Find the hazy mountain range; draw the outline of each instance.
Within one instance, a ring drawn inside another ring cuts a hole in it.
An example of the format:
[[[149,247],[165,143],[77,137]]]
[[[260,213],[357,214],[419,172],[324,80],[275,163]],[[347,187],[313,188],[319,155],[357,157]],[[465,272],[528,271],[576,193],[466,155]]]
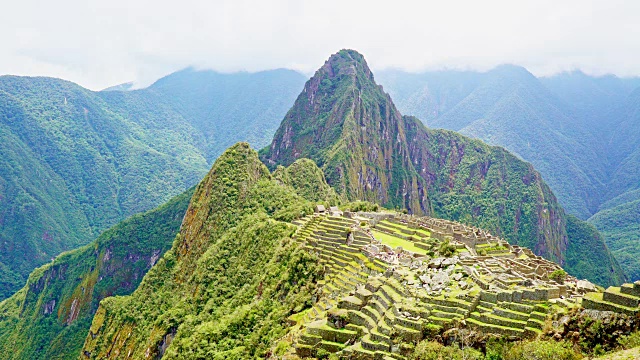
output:
[[[60,79],[0,76],[0,221],[0,298],[7,297],[22,285],[31,271],[60,253],[87,243],[107,228],[130,215],[156,207],[197,182],[206,173],[212,162],[223,150],[239,140],[250,141],[255,147],[267,144],[276,128],[305,81],[299,73],[287,70],[277,70],[259,73],[220,74],[215,72],[186,69],[159,80],[148,88],[142,90],[94,92]]]
[[[59,79],[4,76],[0,80],[1,171],[0,252],[0,295],[5,298],[21,286],[30,271],[59,253],[86,243],[103,230],[129,215],[152,208],[195,183],[219,154],[236,141],[245,140],[257,147],[267,144],[306,79],[303,75],[289,70],[228,74],[187,69],[159,80],[149,88],[130,91],[130,83],[95,92]],[[417,74],[383,70],[375,75],[404,114],[414,115],[429,127],[450,129],[506,148],[538,169],[568,212],[593,223],[602,231],[611,249],[631,278],[640,278],[637,247],[640,236],[639,112],[640,80],[588,76],[577,71],[546,78],[537,78],[521,67],[502,66],[486,73],[446,71]],[[16,259],[15,252],[26,255]]]
[[[239,357],[268,351],[269,344],[284,333],[284,316],[311,301],[315,261],[288,239],[293,228],[287,222],[309,212],[315,202],[367,200],[395,208],[452,219],[484,227],[514,243],[531,247],[537,253],[562,264],[571,273],[604,284],[618,284],[626,278],[594,227],[566,213],[535,167],[501,148],[449,131],[426,128],[416,117],[402,115],[388,94],[378,85],[363,56],[352,50],[335,53],[304,87],[301,75],[287,71],[228,75],[187,70],[164,78],[146,90],[90,92],[69,83],[48,79],[9,78],[27,85],[11,87],[22,95],[34,83],[53,92],[48,97],[26,96],[4,114],[16,114],[20,104],[29,104],[29,115],[3,117],[20,147],[28,141],[15,120],[55,139],[45,151],[24,155],[54,176],[57,162],[40,160],[46,154],[58,160],[79,153],[82,161],[73,168],[85,171],[58,174],[57,196],[84,194],[79,199],[125,200],[111,217],[99,210],[102,222],[92,222],[76,196],[66,203],[86,224],[86,237],[128,212],[136,212],[188,187],[234,137],[255,138],[256,147],[266,145],[258,154],[245,143],[233,145],[219,158],[197,188],[186,191],[159,208],[121,222],[89,244],[62,255],[31,273],[24,287],[0,304],[0,348],[12,358],[29,359],[77,356],[78,352],[90,357],[144,356],[148,349],[161,356],[175,336],[172,354],[220,354]],[[131,183],[114,182],[115,196],[98,197],[96,177],[105,177],[104,183],[127,178]],[[24,166],[15,166],[2,180],[31,189],[18,179],[32,176]],[[38,218],[43,224],[65,223],[67,209],[61,208],[56,219]],[[31,246],[36,252],[43,243],[34,229]],[[31,221],[31,212],[15,212],[25,222]],[[7,249],[7,259],[14,255],[21,250]],[[83,125],[72,137],[66,133]],[[75,245],[60,241],[58,247]],[[67,180],[70,173],[80,180]],[[274,87],[262,93],[261,86]],[[279,110],[281,119],[271,119]],[[14,164],[26,164],[18,157]],[[37,196],[30,203],[39,204]]]
[[[417,116],[429,127],[450,129],[505,148],[533,164],[541,173],[568,212],[593,223],[602,231],[609,245],[627,273],[634,279],[640,278],[640,249],[637,245],[640,240],[638,204],[640,183],[639,145],[640,141],[640,78],[621,79],[614,76],[592,77],[578,71],[539,79],[521,67],[505,65],[484,73],[447,71],[416,74],[397,71],[382,71],[377,77],[404,113]]]

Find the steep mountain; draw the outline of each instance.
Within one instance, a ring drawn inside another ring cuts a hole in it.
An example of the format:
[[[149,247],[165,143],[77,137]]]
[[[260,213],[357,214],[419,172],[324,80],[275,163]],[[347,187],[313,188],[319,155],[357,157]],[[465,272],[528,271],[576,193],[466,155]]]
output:
[[[640,280],[640,218],[640,88],[628,95],[628,97],[615,111],[617,122],[612,128],[608,143],[611,148],[609,156],[613,171],[606,194],[609,200],[600,205],[599,211],[589,219],[605,236],[606,241],[623,268],[633,280]]]
[[[571,266],[578,249],[568,246],[572,239],[567,238],[567,218],[552,192],[531,165],[520,160],[502,148],[492,147],[449,131],[427,129],[417,118],[401,116],[388,95],[375,82],[372,74],[362,56],[354,51],[344,50],[331,57],[307,84],[279,128],[271,145],[261,151],[261,158],[269,165],[287,165],[302,157],[313,159],[324,171],[328,182],[348,199],[364,199],[392,208],[405,208],[416,214],[430,214],[483,227],[515,243],[532,248],[537,253],[568,267],[577,276],[595,279],[602,283],[618,283],[624,278],[600,237],[582,233],[586,228],[576,228],[572,235],[592,244],[593,260],[599,264],[589,269]]]
[[[3,174],[0,215],[0,231],[3,240],[0,246],[0,259],[21,282],[8,285],[0,296],[4,298],[17,289],[35,267],[43,264],[62,251],[85,244],[96,234],[127,216],[156,206],[195,183],[208,164],[196,147],[183,140],[193,136],[194,131],[188,127],[175,128],[175,123],[182,121],[159,103],[144,105],[158,110],[145,114],[138,113],[126,114],[116,111],[99,95],[70,82],[54,79],[4,76],[0,80],[0,123],[4,130],[2,136],[10,140],[3,144],[3,159],[7,155],[12,163],[2,169]],[[145,115],[156,117],[145,117],[154,127],[144,127],[141,118]],[[20,155],[19,162],[11,160]]]
[[[637,254],[628,248],[629,241],[621,240],[621,233],[637,239],[640,233],[634,233],[637,222],[623,224],[617,219],[635,219],[634,215],[626,213],[633,205],[620,207],[616,210],[608,210],[606,216],[598,216],[600,211],[640,199],[637,180],[640,176],[637,172],[640,153],[636,152],[640,135],[637,105],[640,101],[640,78],[620,78],[613,76],[593,77],[578,71],[537,79],[520,67],[502,66],[486,73],[447,71],[412,74],[399,71],[382,71],[380,79],[397,101],[401,110],[410,114],[424,116],[425,123],[431,126],[455,130],[490,143],[502,146],[534,165],[541,173],[567,211],[583,219],[593,219],[610,247],[624,250],[616,252],[626,272],[637,275],[640,269],[627,260]],[[622,229],[616,235],[610,233],[613,228]]]
[[[597,77],[587,75],[579,70],[557,74],[549,77],[543,77],[539,79],[549,90],[571,108],[576,118],[583,124],[586,129],[594,133],[607,136],[615,129],[614,125],[618,117],[610,113],[622,104],[627,97],[636,89],[640,87],[640,78],[621,78],[611,75]]]
[[[470,94],[483,81],[484,77],[482,73],[467,71],[439,71],[419,73],[410,73],[398,70],[384,70],[376,73],[376,79],[390,95],[401,112],[410,115],[415,116],[424,122],[426,126],[433,127],[432,122],[450,110]]]
[[[623,269],[631,279],[640,279],[640,199],[635,201],[625,202],[619,205],[599,211],[588,220],[599,229],[605,237],[607,244]]]
[[[272,343],[287,332],[286,317],[310,306],[320,269],[313,257],[290,237],[297,227],[289,221],[313,212],[311,203],[298,194],[311,187],[328,189],[326,184],[306,184],[323,178],[292,179],[291,184],[298,184],[298,189],[273,177],[246,143],[240,143],[230,148],[217,159],[209,173],[196,188],[179,233],[172,247],[148,273],[136,291],[130,296],[109,298],[102,301],[94,319],[83,349],[84,358],[140,358],[144,357],[237,359],[263,357],[268,353]],[[289,175],[319,172],[310,171],[292,171]]]
[[[61,252],[87,243],[103,230],[132,214],[151,209],[196,183],[206,172],[213,159],[232,143],[242,140],[249,140],[256,146],[265,146],[304,82],[304,76],[292,71],[278,70],[258,73],[220,74],[210,71],[185,70],[163,78],[149,88],[140,90],[93,92],[72,83],[56,79],[7,76],[0,77],[0,237],[0,299],[7,297],[20,288],[31,271]]]
[[[416,91],[398,90],[388,85],[392,95],[398,94],[406,96],[399,100],[401,110],[409,114],[416,115],[431,111],[437,112],[437,116],[433,117],[426,122],[431,127],[450,129],[482,140],[490,144],[502,146],[534,165],[541,173],[563,205],[571,213],[585,219],[597,211],[606,177],[605,165],[598,157],[603,147],[587,129],[575,120],[569,107],[550,92],[538,79],[521,67],[504,65],[485,73],[450,72],[415,75],[422,88],[415,87]],[[399,83],[391,81],[395,77],[410,78],[411,74],[398,75],[383,73],[383,85],[390,81],[392,85]],[[407,102],[407,98],[423,98],[426,100]],[[440,78],[446,78],[444,85]]]
[[[171,245],[179,228],[194,188],[147,213],[132,216],[106,231],[90,244],[62,254],[49,263],[35,270],[23,288],[0,303],[0,359],[70,359],[78,356],[100,301],[106,297],[129,294],[135,290],[145,274]]]

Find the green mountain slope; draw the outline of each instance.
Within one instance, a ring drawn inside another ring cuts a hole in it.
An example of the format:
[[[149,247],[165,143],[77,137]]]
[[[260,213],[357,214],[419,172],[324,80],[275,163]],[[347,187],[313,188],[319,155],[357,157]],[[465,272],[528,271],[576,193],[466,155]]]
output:
[[[416,214],[430,214],[483,227],[515,243],[532,248],[538,253],[561,264],[571,264],[568,258],[567,220],[564,211],[557,202],[554,195],[532,166],[518,159],[502,148],[490,146],[448,131],[427,129],[414,117],[402,117],[387,94],[377,85],[361,54],[346,50],[333,55],[307,84],[279,128],[271,145],[260,152],[265,163],[288,165],[297,158],[306,157],[313,159],[325,172],[328,182],[349,199],[365,199],[392,208],[406,208]],[[573,233],[592,242],[597,254],[591,269],[568,267],[576,276],[597,279],[601,269],[608,269],[604,283],[619,283],[624,277],[599,237]]]
[[[244,142],[230,148],[217,159],[209,173],[197,187],[173,246],[149,272],[137,290],[131,296],[107,298],[101,303],[84,346],[83,355],[89,358],[140,358],[144,357],[241,359],[265,356],[274,341],[286,333],[285,317],[310,306],[318,271],[317,261],[290,238],[296,227],[287,222],[312,212],[312,204],[298,194],[310,186],[328,189],[326,184],[305,185],[297,188],[274,179],[253,150]],[[319,180],[313,177],[308,179],[296,179],[292,184],[302,184]],[[289,173],[306,174],[307,170]]]
[[[225,151],[196,189],[172,247],[147,274],[132,295],[106,298],[99,304],[79,359],[128,359],[149,358],[178,359],[327,358],[331,352],[342,358],[374,359],[387,357],[398,359],[415,358],[422,350],[419,341],[441,338],[480,348],[482,343],[452,339],[473,330],[475,337],[490,334],[506,340],[533,338],[547,333],[576,339],[601,338],[601,334],[587,326],[577,337],[562,330],[543,331],[545,320],[569,314],[567,324],[579,321],[583,313],[575,298],[585,293],[577,279],[566,275],[558,265],[539,258],[527,249],[512,246],[486,232],[438,219],[416,217],[390,211],[339,215],[319,214],[310,215],[312,203],[300,195],[313,188],[324,194],[330,190],[312,161],[300,158],[287,169],[280,167],[272,175],[247,143],[240,143]],[[639,311],[623,304],[636,301],[640,283],[587,294],[588,310],[603,306],[633,315]],[[592,226],[573,217],[567,218],[567,232],[589,236],[575,240],[583,256],[589,249]],[[622,313],[615,317],[623,335],[636,325]],[[595,322],[585,314],[584,321]]]
[[[156,209],[143,214],[135,215],[106,231],[90,244],[60,255],[53,261],[35,270],[24,287],[9,298],[0,303],[0,359],[70,359],[78,356],[100,300],[109,296],[130,294],[138,285],[147,271],[171,245],[193,193],[192,188]]]
[[[523,68],[503,65],[486,73],[449,72],[415,75],[412,81],[420,83],[422,87],[414,87],[414,91],[397,89],[388,85],[392,95],[398,94],[405,97],[399,99],[401,111],[414,115],[424,114],[434,110],[438,114],[425,121],[429,126],[454,130],[494,145],[502,146],[534,165],[539,170],[567,210],[584,219],[593,214],[601,201],[603,185],[606,180],[605,165],[597,158],[604,146],[595,140],[595,136],[575,120],[569,107],[557,98],[537,79]],[[411,78],[411,74],[382,74],[383,85],[388,81],[393,85],[404,86],[394,78]],[[423,101],[408,101],[407,98],[421,98]]]
[[[380,78],[405,113],[423,116],[427,125],[455,130],[506,148],[534,165],[541,173],[567,211],[583,219],[598,218],[598,212],[620,204],[638,199],[640,153],[638,149],[640,134],[637,124],[639,95],[640,78],[618,78],[614,76],[592,77],[580,72],[563,73],[550,77],[537,79],[524,69],[512,66],[503,66],[485,73],[448,71],[413,74],[396,71],[382,72]],[[609,237],[609,230],[618,227],[626,228],[625,233],[637,238],[639,234],[631,234],[628,230],[637,227],[638,223],[622,224],[614,218],[627,219],[634,218],[625,215],[613,216],[610,210],[607,216],[601,217],[596,224],[610,247],[629,249],[625,244],[615,245],[620,236]],[[631,262],[622,259],[638,255],[632,249],[615,253],[625,265],[624,271],[635,274],[640,270],[628,266]],[[608,225],[604,219],[612,219]]]
[[[24,275],[30,272],[35,264],[47,261],[52,256],[72,246],[79,246],[84,238],[90,234],[90,228],[86,217],[80,210],[66,187],[64,182],[50,167],[38,161],[36,155],[18,138],[4,124],[0,124],[0,198],[0,299],[12,293],[24,283]],[[27,261],[19,262],[15,259],[17,255]]]
[[[72,83],[56,79],[7,76],[0,77],[0,157],[3,165],[0,169],[0,292],[0,299],[7,297],[20,288],[31,271],[61,252],[85,244],[105,229],[130,215],[153,208],[196,183],[207,171],[213,159],[232,143],[247,139],[257,146],[266,145],[303,83],[304,77],[297,72],[281,70],[258,73],[220,74],[209,71],[186,70],[163,78],[149,88],[135,91],[115,91],[93,92]]]
[[[0,124],[14,141],[3,145],[3,155],[18,151],[28,157],[12,168],[11,181],[22,186],[34,181],[46,182],[37,193],[30,189],[34,211],[5,212],[20,205],[26,199],[2,194],[3,201],[8,202],[0,228],[4,238],[0,256],[7,267],[24,281],[31,270],[49,260],[60,252],[86,243],[96,234],[127,216],[156,206],[190,186],[203,174],[208,163],[193,145],[174,146],[192,133],[192,128],[174,129],[172,124],[163,124],[155,120],[167,117],[159,108],[150,122],[156,125],[150,129],[144,127],[140,118],[116,111],[97,94],[72,83],[55,79],[14,77],[0,77],[0,100],[3,104],[0,116]],[[12,286],[0,295],[5,298],[18,288]],[[154,137],[154,132],[166,134]],[[14,150],[18,145],[24,150]],[[170,137],[172,141],[161,141]],[[19,224],[38,224],[25,226]]]
[[[207,142],[204,151],[210,163],[226,149],[240,140],[247,141],[254,146],[261,147],[269,143],[282,118],[303,86],[306,77],[295,71],[282,69],[252,73],[241,73],[225,74],[212,71],[198,71],[191,69],[186,69],[162,78],[148,88],[141,91],[146,97],[157,96],[166,104],[175,110],[200,132]]]
[[[621,78],[611,75],[596,77],[587,75],[580,71],[573,71],[558,74],[553,76],[540,78],[541,83],[571,108],[575,118],[579,119],[586,129],[595,134],[609,135],[614,128],[610,125],[616,121],[616,117],[611,114],[632,92],[640,86],[640,78]]]
[[[600,211],[590,218],[589,222],[596,226],[603,234],[607,242],[607,244],[622,267],[631,279],[640,279],[640,200],[636,200],[628,202],[606,209]]]

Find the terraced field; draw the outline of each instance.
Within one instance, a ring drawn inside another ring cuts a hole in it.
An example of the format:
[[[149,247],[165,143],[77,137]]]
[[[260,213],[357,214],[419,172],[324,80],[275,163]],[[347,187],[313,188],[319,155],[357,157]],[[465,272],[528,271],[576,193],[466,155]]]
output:
[[[307,250],[317,255],[325,270],[324,280],[320,282],[320,292],[313,307],[290,318],[302,328],[295,345],[296,354],[300,357],[314,357],[320,350],[365,359],[404,359],[403,344],[415,343],[431,334],[455,327],[464,328],[516,338],[532,337],[539,334],[549,314],[564,311],[567,307],[578,306],[579,299],[570,277],[566,285],[560,285],[548,279],[548,274],[560,267],[518,247],[514,247],[489,236],[487,241],[476,244],[472,247],[416,222],[407,221],[398,215],[382,214],[378,217],[359,216],[353,219],[343,217],[318,214],[298,221],[297,240],[304,242]],[[453,257],[444,257],[438,253],[439,246],[444,240],[456,248]]]

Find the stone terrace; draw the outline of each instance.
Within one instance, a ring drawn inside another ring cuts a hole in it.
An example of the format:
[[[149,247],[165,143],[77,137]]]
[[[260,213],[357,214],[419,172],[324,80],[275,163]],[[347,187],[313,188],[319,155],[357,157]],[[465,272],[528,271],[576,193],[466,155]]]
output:
[[[583,299],[582,303],[585,308],[603,311],[610,311],[622,313],[633,316],[636,316],[640,315],[640,281],[637,281],[632,284],[624,284],[620,287],[610,287],[603,293],[599,293],[595,292],[586,294]]]
[[[509,244],[483,230],[444,220],[388,213],[349,213],[342,217],[325,214],[317,214],[295,222],[299,227],[295,236],[312,253],[317,254],[325,269],[325,277],[319,284],[321,290],[312,308],[292,317],[292,321],[302,324],[304,330],[294,346],[299,357],[311,357],[320,349],[365,359],[391,358],[403,359],[398,346],[400,342],[416,343],[430,330],[466,327],[484,333],[498,334],[516,339],[536,336],[541,330],[549,313],[578,305],[586,289],[570,276],[563,285],[549,279],[549,274],[561,267],[534,254],[530,250]],[[600,302],[615,304],[637,294],[637,285],[611,290]],[[443,242],[450,248],[448,256],[440,254]],[[630,299],[624,306],[633,305]]]

